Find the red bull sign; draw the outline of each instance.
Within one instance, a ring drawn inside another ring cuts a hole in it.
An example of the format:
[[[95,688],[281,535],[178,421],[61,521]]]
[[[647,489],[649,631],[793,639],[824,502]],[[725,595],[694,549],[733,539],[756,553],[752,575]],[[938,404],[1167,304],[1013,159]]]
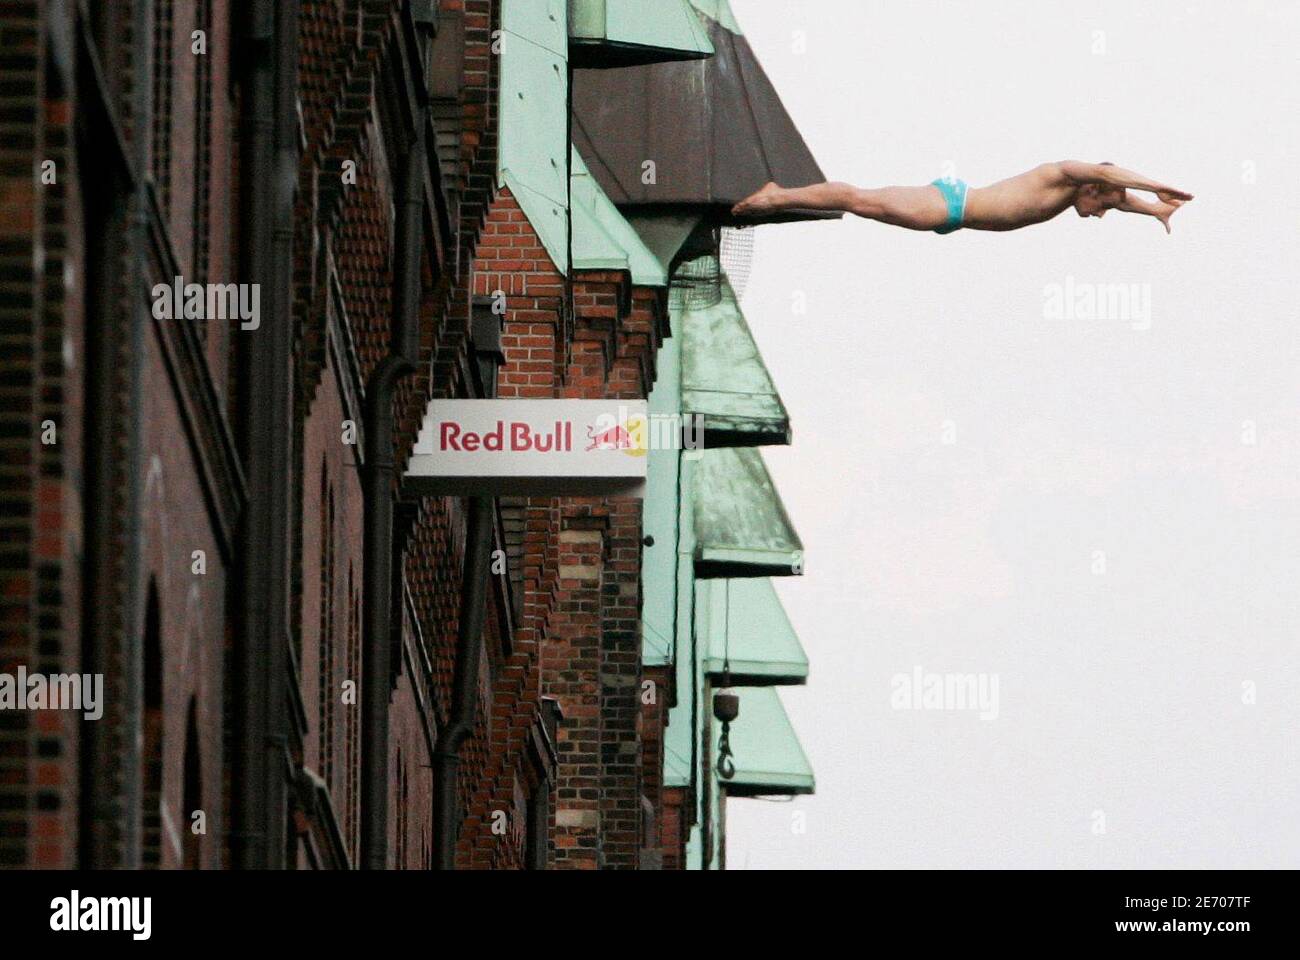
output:
[[[437,400],[430,402],[403,484],[412,493],[431,495],[643,495],[650,436],[645,401],[567,400]]]

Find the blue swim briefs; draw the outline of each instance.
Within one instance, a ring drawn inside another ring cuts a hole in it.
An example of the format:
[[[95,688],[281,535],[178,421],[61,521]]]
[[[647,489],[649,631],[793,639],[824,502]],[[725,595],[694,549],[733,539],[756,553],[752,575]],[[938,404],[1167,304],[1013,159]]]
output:
[[[966,182],[960,179],[949,177],[945,177],[933,181],[931,185],[937,187],[945,200],[948,211],[948,219],[944,225],[933,230],[938,234],[947,234],[959,229],[963,226],[963,222],[968,189]]]

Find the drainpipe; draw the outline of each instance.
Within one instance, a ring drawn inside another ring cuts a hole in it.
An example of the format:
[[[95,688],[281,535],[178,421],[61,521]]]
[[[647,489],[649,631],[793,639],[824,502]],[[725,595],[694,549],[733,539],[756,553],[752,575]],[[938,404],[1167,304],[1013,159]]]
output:
[[[478,701],[479,678],[483,647],[482,636],[493,533],[494,504],[491,497],[477,496],[470,499],[456,658],[456,665],[449,722],[440,734],[433,758],[434,844],[434,869],[453,870],[459,825],[457,817],[460,751],[462,745],[472,732]]]
[[[150,215],[147,189],[142,179],[132,196],[130,252],[132,256],[127,299],[132,348],[127,377],[129,400],[126,429],[128,441],[128,490],[126,508],[129,525],[127,548],[123,653],[126,670],[125,694],[127,701],[123,765],[125,787],[123,800],[127,816],[123,838],[123,859],[126,866],[137,869],[141,866],[143,799],[142,779],[145,759],[142,754],[144,690],[142,629],[143,621],[141,577],[142,571],[141,548],[144,524],[143,407],[143,373],[148,317],[139,303],[139,294],[147,282],[147,257]],[[135,47],[141,63],[150,62],[153,25],[150,11],[137,9],[134,15],[134,29],[146,31]],[[133,107],[142,118],[153,115],[151,84],[140,83],[133,95]],[[149,137],[141,136],[133,140],[133,163],[141,178],[149,168]]]
[[[456,655],[449,718],[436,743],[432,760],[433,778],[434,869],[455,870],[455,847],[459,834],[458,805],[460,750],[465,740],[472,734],[478,705],[479,679],[483,651],[482,634],[494,536],[495,502],[493,497],[475,496],[468,501],[467,528]],[[482,397],[495,397],[498,368],[502,360],[499,319],[472,318],[473,366],[477,363]]]
[[[263,286],[261,327],[249,330],[248,369],[243,387],[249,498],[242,522],[243,563],[240,579],[240,639],[236,654],[240,689],[234,781],[237,789],[232,838],[235,865],[248,870],[284,866],[287,775],[285,686],[288,681],[288,526],[290,515],[293,326],[291,320],[292,221],[297,164],[297,1],[253,0],[244,45],[248,62],[245,84],[242,210],[241,278]]]
[[[300,490],[293,472],[294,381],[293,374],[295,329],[293,323],[294,218],[300,155],[300,120],[298,97],[298,48],[300,0],[276,0],[275,9],[277,40],[274,159],[272,252],[275,337],[274,361],[277,374],[272,424],[275,442],[271,447],[274,482],[273,597],[269,666],[267,757],[267,802],[269,806],[267,861],[272,869],[286,868],[288,793],[297,768],[288,750],[292,722],[288,705],[288,684],[292,681],[290,594],[290,526],[295,516],[294,503]]]
[[[394,400],[399,379],[416,372],[418,352],[418,316],[421,276],[422,224],[426,160],[425,109],[417,111],[413,141],[400,163],[393,260],[392,342],[389,355],[378,365],[367,384],[365,413],[366,463],[363,479],[364,527],[363,603],[367,622],[363,647],[361,848],[360,865],[365,869],[383,870],[387,867],[388,837],[389,710],[391,683],[391,639],[394,623],[392,608],[394,592],[394,493],[395,489]]]

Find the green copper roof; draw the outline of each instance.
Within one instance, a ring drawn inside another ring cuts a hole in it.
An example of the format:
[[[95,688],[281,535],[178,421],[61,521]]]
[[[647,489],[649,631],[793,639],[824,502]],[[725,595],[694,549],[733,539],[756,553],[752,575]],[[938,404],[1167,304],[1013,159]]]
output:
[[[500,44],[500,88],[498,186],[508,186],[559,271],[568,274],[569,154],[568,127],[567,0],[504,0]]]
[[[679,536],[677,454],[673,451],[651,450],[647,467],[647,494],[643,507],[643,529],[645,537],[652,542],[642,547],[642,662],[650,667],[672,663],[676,652],[676,635],[684,610],[689,614],[691,568],[689,563],[678,562]]]
[[[642,625],[642,662],[652,667],[672,663],[675,649],[674,634],[676,620],[674,610],[679,591],[673,587],[679,568],[676,555],[677,497],[676,457],[669,451],[651,451],[647,469],[647,494],[643,508],[643,531],[652,543],[642,547],[642,582],[643,586]]]
[[[706,668],[712,682],[721,685],[724,664],[730,662],[730,685],[743,686],[806,683],[809,666],[808,658],[769,578],[743,578],[700,581],[698,603],[707,597],[708,613],[707,625],[708,653]]]
[[[571,149],[572,174],[571,179],[572,188],[571,199],[573,222],[572,247],[574,270],[594,270],[609,269],[630,271],[633,284],[644,286],[667,286],[667,273],[663,266],[609,199],[591,175],[576,149]]]
[[[684,787],[689,785],[691,780],[690,773],[691,764],[689,752],[683,755],[674,743],[665,742],[664,769],[664,786],[671,787]],[[689,739],[687,745],[689,751]]]
[[[702,23],[688,0],[570,0],[572,56],[575,65],[589,67],[614,67],[712,56],[714,50]]]
[[[791,443],[790,419],[762,358],[731,285],[724,276],[719,303],[705,308],[686,309],[683,313],[682,413],[703,416],[706,447],[787,444]]]
[[[643,664],[654,666],[673,662],[676,647],[675,634],[683,621],[681,610],[689,617],[692,574],[689,554],[693,532],[681,513],[690,507],[680,496],[686,463],[679,463],[681,452],[652,445],[647,457],[647,480],[643,511],[643,533],[648,542],[642,548],[643,602],[642,606]],[[671,334],[660,346],[657,358],[657,378],[648,398],[648,410],[653,418],[680,416],[680,359],[682,338],[677,334],[681,320],[671,309],[669,319]],[[684,563],[678,550],[687,551]]]
[[[740,697],[739,717],[730,727],[730,741],[736,772],[732,779],[720,781],[728,796],[794,795],[814,793],[815,781],[812,769],[776,690],[771,687],[746,687],[735,690]]]
[[[731,32],[738,35],[742,33],[741,29],[727,0],[691,0],[692,5],[699,11]]]
[[[682,608],[677,621],[678,634],[675,659],[671,665],[675,675],[676,697],[669,711],[669,721],[664,733],[664,782],[666,786],[686,786],[694,782],[696,748],[703,731],[703,717],[695,707],[701,700],[702,675],[698,667],[696,644],[691,640],[693,592],[697,584],[691,576],[689,563],[682,563],[678,569],[684,576],[677,596]]]
[[[695,573],[700,578],[798,575],[803,573],[803,549],[758,450],[749,448],[705,449],[696,467],[692,485],[694,491]]]
[[[523,38],[563,58],[567,57],[568,45],[568,0],[502,0],[501,28],[504,33]],[[499,50],[503,55],[509,53],[508,37]]]

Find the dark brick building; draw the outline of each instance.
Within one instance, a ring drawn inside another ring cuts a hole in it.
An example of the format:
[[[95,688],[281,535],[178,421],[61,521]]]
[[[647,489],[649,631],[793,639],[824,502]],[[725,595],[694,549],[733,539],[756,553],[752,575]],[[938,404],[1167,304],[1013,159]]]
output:
[[[0,4],[0,672],[103,677],[102,718],[56,709],[0,709],[0,865],[14,867],[276,868],[631,868],[682,865],[680,810],[665,808],[663,741],[674,691],[672,670],[642,666],[643,501],[631,496],[416,495],[403,478],[430,401],[453,398],[645,400],[655,383],[676,255],[656,261],[571,148],[570,85],[574,66],[616,73],[632,65],[709,58],[714,48],[690,0],[654,0],[619,18],[599,0],[14,0]]]

